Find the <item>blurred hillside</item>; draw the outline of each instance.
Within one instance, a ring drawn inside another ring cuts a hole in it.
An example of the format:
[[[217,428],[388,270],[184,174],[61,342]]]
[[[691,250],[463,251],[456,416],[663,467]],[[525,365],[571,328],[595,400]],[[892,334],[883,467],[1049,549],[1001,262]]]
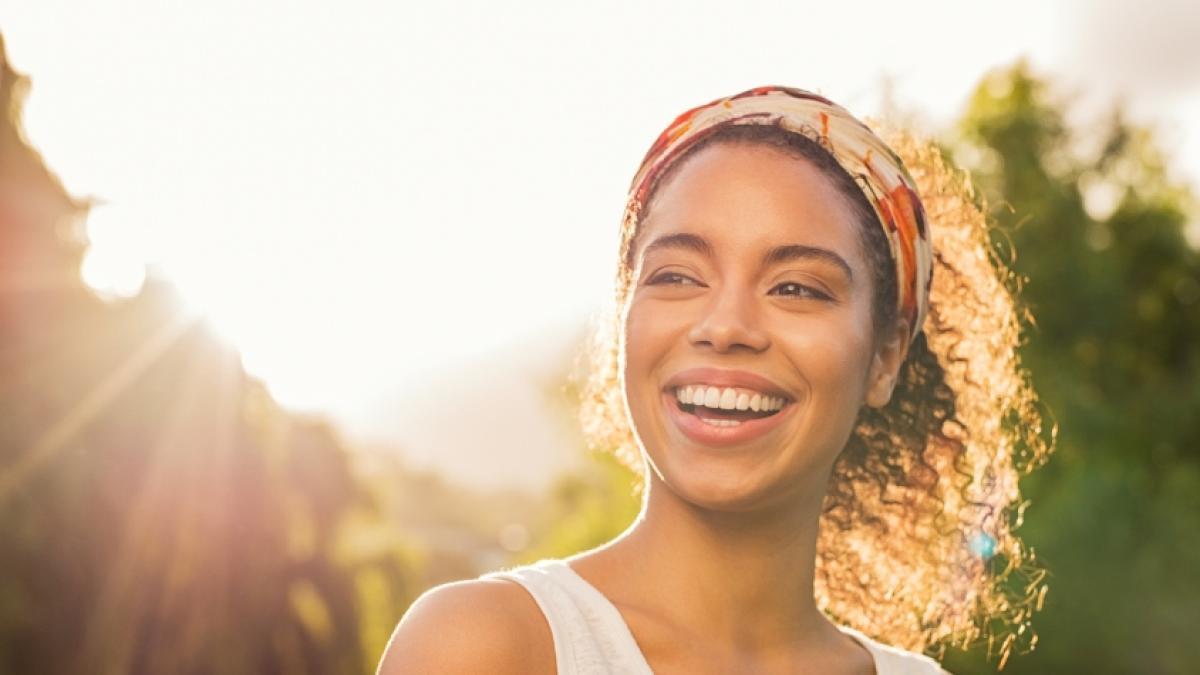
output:
[[[402,551],[384,525],[378,505],[353,474],[349,453],[326,421],[289,415],[270,399],[261,383],[246,377],[237,355],[197,321],[181,314],[169,288],[153,279],[141,295],[121,304],[106,304],[87,292],[79,277],[88,202],[71,198],[23,136],[20,113],[28,82],[10,66],[0,44],[0,371],[0,526],[7,536],[0,560],[0,673],[128,672],[133,673],[362,673],[372,667],[380,637],[413,593]],[[347,522],[374,533],[373,539],[346,541]]]
[[[582,468],[584,443],[578,424],[571,416],[562,414],[561,404],[567,404],[559,390],[586,334],[582,321],[559,326],[543,327],[524,339],[410,380],[394,382],[392,395],[380,396],[376,403],[338,419],[356,444],[398,453],[408,465],[454,477],[454,483],[482,491],[505,489],[543,494],[560,474],[576,472]]]

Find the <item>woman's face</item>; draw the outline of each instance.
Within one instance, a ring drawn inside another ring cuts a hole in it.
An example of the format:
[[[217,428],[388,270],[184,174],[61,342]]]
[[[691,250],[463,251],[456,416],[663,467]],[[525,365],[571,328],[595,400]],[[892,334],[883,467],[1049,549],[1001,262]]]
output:
[[[693,154],[659,189],[642,223],[634,255],[634,285],[624,312],[622,385],[634,429],[657,477],[683,499],[711,508],[742,510],[800,495],[823,495],[831,466],[848,439],[862,403],[885,405],[901,360],[902,328],[877,351],[872,346],[872,291],[853,212],[830,179],[808,162],[764,145],[718,143]]]

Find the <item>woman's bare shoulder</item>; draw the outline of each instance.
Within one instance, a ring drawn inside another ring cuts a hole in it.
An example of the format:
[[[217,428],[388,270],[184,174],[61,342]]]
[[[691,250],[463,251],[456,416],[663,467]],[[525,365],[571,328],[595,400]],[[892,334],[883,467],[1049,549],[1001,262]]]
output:
[[[439,585],[422,594],[407,611],[395,629],[378,667],[377,675],[407,675],[411,673],[455,672],[522,673],[555,673],[553,641],[549,626],[533,598],[519,584],[501,579],[475,579]]]

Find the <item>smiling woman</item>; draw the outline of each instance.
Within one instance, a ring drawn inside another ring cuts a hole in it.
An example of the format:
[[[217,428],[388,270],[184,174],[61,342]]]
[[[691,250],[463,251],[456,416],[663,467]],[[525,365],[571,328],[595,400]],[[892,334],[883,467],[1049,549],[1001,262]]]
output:
[[[890,147],[838,105],[803,90],[764,86],[687,111],[653,145],[632,185],[623,224],[611,331],[598,335],[598,358],[585,403],[585,425],[597,446],[612,449],[643,476],[642,513],[624,534],[597,549],[441,586],[423,595],[402,620],[380,667],[381,673],[451,672],[642,673],[794,672],[903,674],[945,672],[922,651],[998,637],[1001,662],[1014,647],[1045,587],[1037,576],[1018,586],[1013,575],[1037,573],[1014,533],[1019,464],[1033,465],[1049,452],[1033,393],[1015,355],[1020,325],[1004,267],[991,251],[984,222],[961,179],[944,168],[934,148],[899,138],[916,181]]]

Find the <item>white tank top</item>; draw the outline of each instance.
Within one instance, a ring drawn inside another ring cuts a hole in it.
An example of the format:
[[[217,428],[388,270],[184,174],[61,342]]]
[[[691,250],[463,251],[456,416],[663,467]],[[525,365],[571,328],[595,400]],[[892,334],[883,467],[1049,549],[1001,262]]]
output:
[[[483,574],[480,579],[509,579],[522,585],[531,595],[546,618],[552,633],[558,675],[654,675],[618,609],[601,592],[580,576],[562,559],[544,559],[534,564]],[[873,657],[876,675],[949,675],[928,657],[881,644],[848,627],[838,627],[845,633],[863,645]]]

